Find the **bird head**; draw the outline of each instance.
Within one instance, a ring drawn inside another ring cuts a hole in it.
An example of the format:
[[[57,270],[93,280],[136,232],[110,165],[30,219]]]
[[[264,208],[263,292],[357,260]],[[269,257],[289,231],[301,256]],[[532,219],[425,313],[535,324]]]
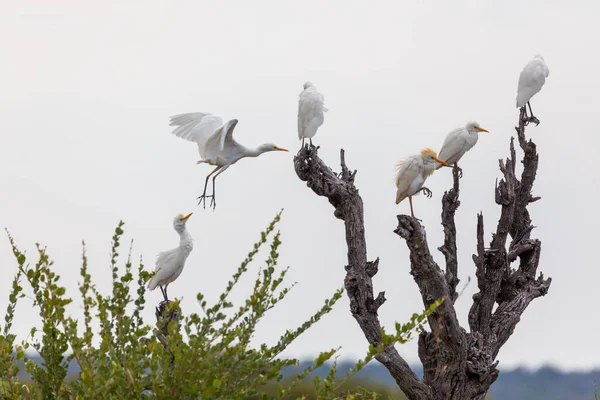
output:
[[[312,82],[308,81],[306,81],[303,86],[303,89],[307,89],[309,87],[314,87],[314,84]]]
[[[427,170],[431,169],[432,170],[436,168],[438,163],[444,166],[450,167],[450,165],[445,162],[437,157],[437,153],[433,150],[429,148],[424,148],[420,153],[423,160],[424,165]]]
[[[534,57],[534,58],[541,59],[543,61],[545,61],[542,55],[538,54],[537,53]]]
[[[184,232],[186,223],[189,218],[193,213],[189,213],[188,215],[179,214],[175,217],[173,222],[174,228],[178,233]]]
[[[490,133],[489,132],[489,131],[485,129],[480,127],[480,125],[476,122],[468,122],[465,127],[469,133],[486,132]]]
[[[259,146],[259,151],[262,153],[273,151],[283,151],[287,152],[289,150],[276,146],[275,144],[269,143],[265,143]]]

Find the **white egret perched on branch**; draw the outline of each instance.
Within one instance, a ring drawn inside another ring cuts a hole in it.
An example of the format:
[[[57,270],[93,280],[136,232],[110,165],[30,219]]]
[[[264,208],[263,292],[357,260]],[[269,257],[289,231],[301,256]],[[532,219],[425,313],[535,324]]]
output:
[[[458,167],[457,163],[467,151],[471,149],[478,142],[478,132],[489,132],[488,130],[481,128],[477,122],[469,122],[463,127],[452,130],[446,137],[438,156],[442,160],[451,165],[456,165],[462,177],[462,170]],[[438,165],[437,169],[441,168],[443,165]]]
[[[413,209],[412,196],[421,191],[430,198],[432,194],[429,189],[423,186],[426,180],[436,169],[438,165],[449,166],[445,161],[440,160],[437,156],[436,152],[428,148],[421,150],[420,154],[411,156],[397,162],[396,187],[397,187],[396,204],[398,204],[407,197],[409,198],[411,214],[412,217],[415,217]]]
[[[168,285],[178,278],[182,271],[187,258],[193,249],[193,240],[186,228],[186,223],[192,213],[186,215],[180,214],[174,218],[173,225],[175,230],[180,236],[180,242],[179,246],[173,249],[159,253],[156,260],[155,274],[148,284],[148,288],[152,291],[158,286],[161,290],[165,301],[168,301],[167,290]]]
[[[520,74],[518,85],[518,91],[516,99],[516,104],[517,108],[523,108],[527,104],[531,115],[526,120],[536,123],[536,127],[540,122],[533,114],[530,103],[530,99],[539,92],[544,84],[546,79],[549,75],[549,69],[544,59],[541,55],[536,55],[524,68]],[[527,112],[525,108],[525,115],[527,118]]]
[[[197,143],[201,160],[197,164],[206,163],[217,167],[206,177],[203,194],[199,197],[199,203],[203,201],[205,206],[206,197],[211,197],[211,205],[216,208],[215,189],[215,178],[242,158],[249,157],[256,157],[266,152],[275,151],[289,151],[270,143],[263,144],[254,149],[249,149],[235,141],[233,137],[233,131],[238,123],[238,119],[233,119],[224,124],[220,116],[208,113],[197,112],[177,115],[170,117],[170,126],[177,126],[173,134],[184,139]],[[213,177],[213,192],[211,196],[206,195],[208,181],[211,176]]]
[[[324,107],[324,97],[316,88],[312,83],[307,81],[303,86],[304,90],[299,94],[298,115],[298,136],[302,141],[302,147],[304,147],[304,142],[305,138],[309,138],[312,147],[312,138],[316,133],[318,129],[324,122],[324,112],[328,112],[328,109]]]

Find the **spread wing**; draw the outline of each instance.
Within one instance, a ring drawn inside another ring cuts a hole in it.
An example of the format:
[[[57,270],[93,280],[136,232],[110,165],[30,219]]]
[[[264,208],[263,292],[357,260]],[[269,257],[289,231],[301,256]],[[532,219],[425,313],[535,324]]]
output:
[[[417,179],[421,168],[419,156],[413,156],[397,163],[397,170],[396,181],[397,191],[396,204],[400,203],[408,194],[408,190],[415,179]]]
[[[546,77],[549,75],[549,70],[544,61],[536,57],[525,66],[520,75],[518,85],[517,104],[517,108],[524,106],[534,95],[540,91],[545,82]]]
[[[198,144],[200,154],[202,158],[206,158],[204,154],[207,140],[219,129],[223,127],[223,121],[221,117],[217,115],[208,113],[197,112],[195,113],[191,113],[181,114],[170,117],[170,126],[178,126],[172,133],[178,137]]]
[[[312,138],[316,133],[318,129],[324,122],[324,112],[328,112],[328,109],[324,107],[324,96],[313,87],[309,87],[302,91],[299,96],[298,115],[298,133],[299,139],[306,138]]]
[[[238,122],[237,118],[228,121],[225,125],[220,128],[211,135],[206,142],[204,151],[206,159],[216,161],[216,157],[227,147],[234,145],[233,132]]]

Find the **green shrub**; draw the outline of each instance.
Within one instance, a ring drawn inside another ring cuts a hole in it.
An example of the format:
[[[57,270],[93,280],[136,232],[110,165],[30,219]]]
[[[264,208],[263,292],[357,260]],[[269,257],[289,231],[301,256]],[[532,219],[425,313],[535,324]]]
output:
[[[0,334],[0,396],[4,399],[134,399],[145,398],[168,399],[209,399],[290,398],[298,393],[295,388],[305,386],[309,375],[338,352],[338,348],[321,353],[308,368],[293,378],[283,380],[282,371],[286,366],[298,365],[298,360],[281,358],[280,354],[299,336],[329,312],[342,295],[343,289],[337,290],[312,317],[298,328],[286,331],[275,345],[262,344],[259,348],[251,348],[250,341],[258,324],[265,314],[283,300],[293,286],[283,286],[287,271],[278,267],[280,233],[274,231],[282,213],[278,213],[235,273],[216,303],[210,306],[200,292],[197,297],[200,312],[183,316],[177,299],[157,309],[158,320],[155,325],[141,318],[145,303],[146,285],[152,274],[145,270],[141,259],[135,272],[131,259],[131,246],[125,266],[119,267],[119,251],[124,222],[119,223],[113,236],[111,259],[112,291],[107,295],[100,293],[92,281],[83,242],[80,290],[83,304],[83,322],[66,315],[65,307],[72,302],[54,269],[45,248],[37,245],[37,261],[32,265],[8,235],[18,267],[12,286],[4,324]],[[27,339],[18,344],[11,328],[17,302],[23,295],[22,279],[26,281],[33,292],[33,305],[38,309],[42,324],[41,332],[33,328]],[[370,346],[366,356],[341,380],[335,379],[335,363],[327,377],[314,377],[311,394],[320,398],[346,396],[348,379],[370,361],[383,348]],[[270,247],[265,264],[259,270],[251,293],[242,305],[234,305],[227,298],[270,237]],[[434,310],[438,303],[421,314],[414,314],[410,322],[403,325],[397,324],[393,335],[384,334],[384,346],[407,341],[428,314]],[[74,359],[80,369],[79,379],[65,381],[68,365]],[[32,382],[24,383],[18,380],[18,364],[24,362]],[[27,358],[25,350],[37,352],[43,361],[42,366]],[[348,398],[374,398],[374,393],[365,390]]]

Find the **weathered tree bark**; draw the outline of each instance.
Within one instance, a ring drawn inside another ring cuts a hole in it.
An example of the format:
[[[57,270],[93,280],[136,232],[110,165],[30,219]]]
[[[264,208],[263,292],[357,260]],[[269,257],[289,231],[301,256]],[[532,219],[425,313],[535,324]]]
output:
[[[526,117],[521,109],[519,125],[516,129],[519,143],[524,153],[521,177],[517,180],[515,168],[517,162],[513,136],[510,143],[510,157],[499,162],[504,178],[497,184],[495,200],[501,207],[501,214],[489,249],[485,248],[483,238],[484,230],[482,213],[477,216],[477,254],[473,256],[479,292],[474,295],[469,315],[469,333],[459,325],[453,303],[457,299],[458,264],[454,215],[460,204],[458,169],[453,169],[453,187],[444,194],[442,201],[442,224],[444,231],[444,244],[438,250],[445,256],[445,271],[441,270],[431,255],[424,230],[418,220],[407,215],[397,215],[398,227],[394,232],[404,239],[410,251],[411,273],[420,291],[425,309],[440,297],[446,299],[427,320],[431,331],[424,331],[419,335],[418,351],[424,370],[423,379],[419,379],[394,347],[387,348],[377,358],[389,371],[402,391],[411,399],[442,399],[447,400],[470,399],[482,400],[498,375],[496,358],[500,349],[512,334],[522,314],[532,300],[546,294],[551,283],[551,278],[545,279],[541,273],[536,278],[542,242],[529,238],[533,228],[527,206],[540,198],[530,195],[537,171],[538,157],[535,144],[525,139]],[[384,292],[374,296],[372,278],[378,271],[379,259],[367,262],[367,257],[362,200],[354,183],[356,171],[350,172],[345,163],[344,151],[341,150],[341,174],[336,174],[317,155],[317,148],[306,145],[294,158],[295,172],[317,195],[326,197],[335,208],[334,216],[344,221],[349,262],[346,268],[345,287],[350,300],[350,310],[369,342],[376,346],[381,344],[382,336],[377,311],[385,301]],[[518,259],[520,263],[516,269],[511,268],[510,264]],[[511,239],[508,250],[506,246],[509,235]]]

